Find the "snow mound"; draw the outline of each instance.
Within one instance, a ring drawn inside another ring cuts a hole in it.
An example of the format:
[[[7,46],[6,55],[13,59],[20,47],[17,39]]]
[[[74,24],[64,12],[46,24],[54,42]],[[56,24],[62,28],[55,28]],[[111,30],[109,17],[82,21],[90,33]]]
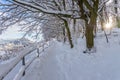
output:
[[[83,54],[84,45],[83,47],[84,39],[78,42],[73,49],[70,49],[69,46],[58,42],[54,42],[54,44],[43,53],[41,54],[39,58],[36,59],[28,69],[27,68],[26,75],[21,79],[24,80],[120,80],[120,64],[119,59],[120,61],[120,56],[119,52],[120,46],[118,43],[119,42],[118,37],[112,37],[108,40],[111,42],[107,43],[106,44],[106,40],[103,38],[96,38],[95,40],[95,44],[97,44],[96,49],[97,47],[97,51],[96,53],[88,54]]]

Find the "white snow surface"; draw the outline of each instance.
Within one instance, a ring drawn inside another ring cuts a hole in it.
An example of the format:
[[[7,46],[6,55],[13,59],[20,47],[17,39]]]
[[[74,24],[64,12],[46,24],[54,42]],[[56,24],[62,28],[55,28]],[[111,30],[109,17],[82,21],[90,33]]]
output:
[[[110,35],[112,36],[108,36],[109,40],[109,43],[106,43],[105,35],[104,37],[99,36],[95,39],[95,43],[97,50],[97,52],[96,53],[86,54],[83,53],[85,46],[83,46],[85,42],[85,40],[83,39],[78,40],[78,42],[73,49],[70,49],[68,45],[54,41],[52,46],[48,48],[45,52],[41,54],[39,58],[35,59],[34,61],[29,67],[26,71],[26,75],[21,79],[24,80],[120,80],[120,43],[120,39],[119,35]]]
[[[64,44],[56,41],[54,40],[51,42],[49,43],[51,44],[49,48],[47,48],[44,52],[40,54],[40,56],[33,61],[29,67],[25,70],[26,72],[25,76],[21,78],[23,79],[20,80],[120,80],[120,39],[120,30],[114,30],[111,35],[108,35],[109,43],[106,42],[106,39],[103,33],[98,33],[96,38],[95,39],[95,45],[97,52],[89,54],[88,53],[84,54],[83,51],[84,49],[85,51],[85,39],[78,39],[78,40],[73,49],[70,49],[69,44],[67,43]],[[15,58],[7,62],[3,62],[0,65],[0,72],[1,74],[11,67],[12,63],[18,61],[17,58]],[[14,80],[18,78],[19,80],[20,78],[20,76],[19,75],[15,76],[16,75],[19,70],[21,66],[19,63],[10,74],[11,75],[5,76],[7,77],[3,80],[13,80],[13,78],[15,79]],[[28,58],[29,60],[32,55],[26,58]],[[24,55],[25,53],[23,52],[24,53],[20,55]],[[28,50],[24,51],[26,52]],[[4,65],[2,64],[4,63]],[[15,78],[13,77],[17,77]]]

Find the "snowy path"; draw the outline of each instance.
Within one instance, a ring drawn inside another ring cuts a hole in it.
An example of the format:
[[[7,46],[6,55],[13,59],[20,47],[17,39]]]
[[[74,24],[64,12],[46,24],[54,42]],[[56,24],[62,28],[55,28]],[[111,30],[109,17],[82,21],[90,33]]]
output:
[[[52,51],[54,50],[50,49],[54,47],[51,47],[51,48],[46,51],[46,52],[42,54],[43,55],[39,57],[41,58],[37,58],[31,65],[27,70],[26,72],[26,76],[22,78],[24,79],[21,80],[64,80],[60,78],[63,78],[61,72],[60,73],[60,68],[58,64],[57,60],[55,56],[56,56],[56,53]]]
[[[70,49],[62,44],[59,43],[51,47],[40,56],[40,58],[37,58],[30,66],[26,71],[26,73],[25,77],[22,78],[22,80],[120,80],[120,45],[112,44],[111,44],[112,47],[109,47],[110,45],[102,46],[99,46],[99,51],[90,55],[89,54],[85,54],[81,53],[81,49],[79,48]]]

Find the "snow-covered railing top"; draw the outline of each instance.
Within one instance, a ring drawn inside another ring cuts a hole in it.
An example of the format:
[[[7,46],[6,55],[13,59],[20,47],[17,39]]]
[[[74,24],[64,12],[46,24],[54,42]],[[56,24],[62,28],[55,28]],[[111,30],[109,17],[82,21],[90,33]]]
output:
[[[9,62],[7,63],[3,63],[5,64],[0,65],[0,80],[1,80],[14,68],[24,57],[25,56],[33,51],[37,49],[37,45],[35,43],[34,45],[26,47],[23,51],[20,51],[18,56],[17,56]]]

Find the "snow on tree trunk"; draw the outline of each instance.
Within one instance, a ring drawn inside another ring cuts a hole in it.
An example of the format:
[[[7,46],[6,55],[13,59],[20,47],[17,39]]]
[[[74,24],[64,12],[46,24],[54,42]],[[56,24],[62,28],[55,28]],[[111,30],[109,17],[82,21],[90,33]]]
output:
[[[68,38],[70,46],[72,49],[74,46],[72,40],[71,34],[68,24],[69,23],[65,20],[64,19],[65,26],[67,33]]]
[[[86,35],[86,46],[89,50],[90,49],[94,47],[94,39],[93,30],[94,28],[92,24],[86,24],[86,32],[85,37]]]
[[[90,22],[86,21],[85,25],[86,23],[86,34],[85,32],[86,40],[86,46],[90,51],[93,47],[94,49],[94,29],[96,28],[96,24],[97,14],[93,13],[91,13],[90,18]]]

